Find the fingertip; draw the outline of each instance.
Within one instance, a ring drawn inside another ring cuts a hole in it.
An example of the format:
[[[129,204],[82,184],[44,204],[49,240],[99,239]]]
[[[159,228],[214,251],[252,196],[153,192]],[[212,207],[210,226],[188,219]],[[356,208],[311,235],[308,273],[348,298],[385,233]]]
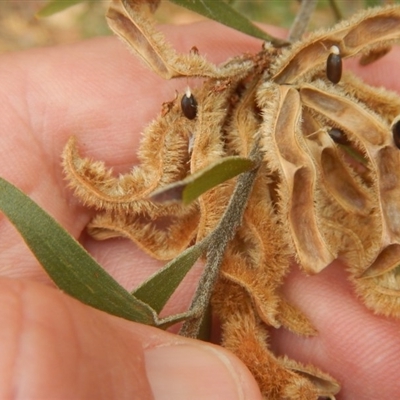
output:
[[[262,398],[258,385],[248,369],[239,358],[229,351],[217,345],[176,335],[156,328],[130,322],[110,316],[125,334],[133,333],[141,342],[144,352],[147,375],[156,400],[178,400],[183,399],[204,400],[211,400],[215,399],[222,400],[261,400]]]
[[[181,343],[177,344],[157,346],[145,352],[147,374],[156,400],[184,400],[188,399],[199,400],[205,399],[210,400],[243,400],[248,399],[261,400],[261,394],[255,381],[248,370],[236,357],[220,348],[195,341],[182,339]]]

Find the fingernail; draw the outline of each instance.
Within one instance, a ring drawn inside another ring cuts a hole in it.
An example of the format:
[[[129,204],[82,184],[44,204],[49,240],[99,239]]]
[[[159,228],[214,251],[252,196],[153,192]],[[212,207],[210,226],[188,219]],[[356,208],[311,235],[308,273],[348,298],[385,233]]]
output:
[[[261,399],[257,386],[249,371],[237,360],[232,363],[229,356],[222,351],[210,345],[201,344],[197,345],[177,344],[149,349],[145,351],[145,360],[147,373],[153,392],[155,400],[228,400]]]

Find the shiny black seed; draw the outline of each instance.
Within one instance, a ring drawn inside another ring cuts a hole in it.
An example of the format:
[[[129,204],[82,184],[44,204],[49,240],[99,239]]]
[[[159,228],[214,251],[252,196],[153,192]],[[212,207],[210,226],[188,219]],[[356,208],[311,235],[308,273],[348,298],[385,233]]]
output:
[[[339,82],[341,78],[342,72],[342,59],[340,55],[332,52],[327,58],[326,71],[327,78],[333,83],[335,84]]]
[[[344,145],[348,145],[349,143],[349,142],[344,132],[339,129],[335,128],[332,128],[328,133],[331,138],[335,143]]]
[[[398,120],[392,125],[391,130],[392,128],[393,139],[396,146],[396,147],[400,149],[400,120]]]
[[[181,107],[182,111],[186,118],[190,119],[191,120],[195,118],[197,114],[197,102],[192,94],[191,95],[190,91],[188,96],[185,92],[181,100]]]

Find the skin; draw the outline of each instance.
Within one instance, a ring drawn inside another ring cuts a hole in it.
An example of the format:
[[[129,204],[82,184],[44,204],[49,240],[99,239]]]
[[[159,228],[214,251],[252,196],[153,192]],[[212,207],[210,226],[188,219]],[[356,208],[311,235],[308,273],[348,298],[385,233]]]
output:
[[[73,45],[6,54],[0,57],[0,142],[0,175],[16,185],[53,216],[126,288],[132,289],[163,264],[148,257],[127,240],[93,241],[83,231],[93,214],[76,200],[66,186],[60,165],[60,155],[69,136],[76,135],[84,155],[107,162],[117,172],[126,172],[135,162],[141,131],[160,110],[161,103],[174,98],[175,90],[182,91],[187,84],[186,80],[166,82],[147,69],[115,37],[95,39]],[[84,305],[57,290],[4,216],[0,216],[0,373],[0,399],[24,398],[169,399],[261,399],[257,386],[247,369],[235,356],[217,346],[179,337],[173,334],[113,317]],[[272,332],[271,345],[276,354],[285,354],[297,360],[316,365],[340,381],[343,388],[338,399],[355,399],[398,398],[400,394],[400,371],[397,363],[400,356],[399,321],[374,315],[357,300],[347,279],[344,266],[336,262],[317,275],[309,278],[295,268],[287,278],[283,290],[288,299],[305,312],[320,333],[314,338],[301,338],[282,329]],[[189,51],[194,44],[215,63],[244,52],[257,52],[260,42],[213,23],[206,22],[186,27],[164,27],[165,35],[179,51]],[[396,49],[369,67],[358,67],[354,61],[344,64],[371,83],[388,87],[400,93],[400,83],[393,79],[400,66],[400,52]],[[165,309],[167,314],[183,311],[188,305],[201,269],[198,264]]]

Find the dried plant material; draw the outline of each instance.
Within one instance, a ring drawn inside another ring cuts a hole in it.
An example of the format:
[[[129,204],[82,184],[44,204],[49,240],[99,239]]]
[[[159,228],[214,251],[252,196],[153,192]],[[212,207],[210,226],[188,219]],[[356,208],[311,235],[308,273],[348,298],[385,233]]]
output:
[[[207,262],[205,267],[205,271],[200,279],[190,308],[194,313],[201,312],[199,316],[184,323],[180,332],[182,335],[190,337],[197,337],[204,319],[211,297],[213,289],[219,276],[220,268],[224,260],[224,253],[229,243],[233,238],[242,220],[247,200],[250,195],[257,173],[257,169],[253,169],[242,174],[238,179],[232,195],[224,213],[214,230],[208,237],[210,243],[207,250]],[[257,166],[261,163],[258,140],[256,140],[249,157]],[[217,191],[222,185],[216,188]]]
[[[389,128],[379,121],[379,117],[373,115],[373,111],[363,107],[361,103],[358,105],[353,99],[349,99],[339,92],[337,94],[333,88],[328,88],[322,81],[318,81],[312,85],[302,85],[300,92],[301,100],[304,105],[321,114],[331,121],[335,121],[338,124],[345,120],[347,131],[352,132],[359,141],[365,140],[375,146],[383,145],[388,139],[387,130]],[[370,113],[373,116],[369,117]]]
[[[298,91],[288,86],[282,86],[277,89],[275,94],[271,95],[261,87],[258,94],[260,107],[272,117],[272,122],[267,116],[262,127],[265,133],[265,143],[263,149],[266,155],[266,160],[272,169],[275,164],[278,172],[282,178],[282,184],[278,187],[279,192],[281,212],[288,218],[288,229],[290,229],[299,262],[308,272],[319,272],[336,258],[329,250],[317,226],[317,220],[314,208],[314,191],[316,175],[315,169],[310,159],[299,146],[296,135],[300,128],[301,103]],[[276,98],[275,105],[270,104],[269,98]],[[267,134],[271,131],[272,137]]]
[[[340,23],[328,32],[324,31],[311,34],[306,40],[298,42],[285,51],[272,70],[273,76],[273,80],[278,83],[295,83],[300,82],[304,79],[310,79],[315,73],[324,69],[330,52],[330,48],[334,45],[339,47],[342,57],[350,57],[362,53],[370,52],[372,49],[384,46],[398,40],[398,28],[400,21],[400,9],[397,7],[385,8],[368,10]]]
[[[260,322],[254,319],[249,302],[237,291],[236,296],[237,308],[241,308],[240,313],[228,315],[222,320],[222,327],[224,334],[224,346],[233,352],[239,354],[254,376],[259,383],[261,391],[267,399],[280,399],[284,398],[295,399],[317,399],[321,396],[333,396],[339,391],[339,385],[329,375],[323,374],[315,369],[308,368],[297,363],[290,363],[285,359],[276,358],[267,348],[268,334]],[[292,370],[295,364],[298,371]],[[319,382],[324,381],[324,386]],[[307,376],[304,371],[308,372]]]
[[[364,65],[364,66],[374,62],[383,57],[391,50],[391,46],[384,46],[381,48],[377,47],[379,48],[372,49],[367,53],[363,54],[360,59],[360,65]]]
[[[195,204],[193,207],[189,207],[183,212],[179,214],[179,219],[174,216],[159,217],[155,222],[149,217],[135,213],[131,213],[127,215],[113,215],[108,213],[96,215],[87,228],[90,235],[99,240],[103,240],[115,237],[125,237],[130,239],[134,242],[142,249],[155,258],[161,260],[170,260],[178,255],[187,248],[196,236],[199,219],[198,208]]]
[[[317,392],[319,397],[334,399],[333,395],[339,393],[340,387],[329,375],[322,373],[314,367],[310,365],[304,366],[286,357],[282,357],[278,359],[284,366],[290,370],[295,371],[298,375],[306,377],[313,383],[313,391]],[[285,394],[287,398],[295,398],[296,394],[299,390],[299,384],[295,383],[291,385],[288,385],[285,389]],[[302,392],[303,397],[305,398],[303,394]]]
[[[383,274],[369,278],[354,279],[355,286],[358,293],[363,298],[365,305],[378,313],[390,317],[400,318],[400,292],[399,269],[399,263],[397,263],[396,267]]]
[[[80,193],[76,193],[87,205],[106,210],[113,210],[117,208],[129,210],[145,211],[151,214],[153,209],[168,208],[155,205],[146,199],[158,186],[166,185],[184,178],[188,172],[188,136],[187,132],[194,129],[181,114],[179,107],[175,106],[178,112],[171,112],[155,121],[148,129],[153,134],[145,135],[138,155],[141,165],[133,168],[130,174],[114,177],[111,169],[107,169],[102,162],[92,162],[88,159],[80,158],[76,146],[76,140],[72,137],[65,148],[63,156],[63,163],[70,185]],[[171,205],[173,209],[178,205]]]
[[[139,0],[113,0],[107,14],[107,20],[110,28],[130,46],[154,72],[167,79],[174,77],[185,76],[206,76],[216,78],[223,78],[237,76],[243,73],[242,65],[247,63],[247,67],[251,67],[252,63],[251,59],[241,59],[236,62],[226,64],[224,67],[220,68],[209,62],[202,56],[193,52],[183,55],[178,55],[172,47],[166,42],[161,33],[156,31],[154,27],[154,22],[147,11],[147,2]]]
[[[397,244],[393,244],[388,246],[383,250],[372,264],[362,275],[362,277],[369,278],[378,276],[386,273],[397,268],[400,258],[400,246]]]
[[[363,54],[376,55],[400,38],[400,6],[392,6],[365,11],[327,31],[314,33],[283,50],[265,44],[259,54],[237,57],[220,66],[212,65],[196,51],[179,56],[154,29],[145,1],[113,0],[108,16],[110,25],[157,73],[166,78],[197,75],[206,78],[202,86],[181,94],[164,106],[161,114],[145,131],[139,154],[140,165],[118,178],[102,163],[79,157],[74,138],[68,142],[63,155],[63,165],[71,187],[83,202],[100,210],[89,225],[89,232],[101,239],[118,235],[128,237],[145,251],[159,259],[176,258],[165,267],[187,271],[201,253],[206,260],[206,267],[189,310],[176,318],[185,320],[181,333],[195,338],[198,333],[210,301],[221,322],[223,344],[245,362],[257,380],[265,398],[310,400],[325,397],[333,399],[340,387],[335,380],[312,366],[303,366],[292,360],[276,357],[268,347],[269,329],[284,327],[303,336],[318,334],[305,315],[281,296],[280,288],[294,258],[306,273],[318,273],[337,257],[346,263],[357,293],[369,308],[384,315],[400,317],[400,202],[398,116],[400,112],[400,96],[382,89],[372,88],[344,71],[343,75],[328,62],[330,53],[343,58]],[[199,176],[205,178],[227,160],[250,159],[253,168],[231,179],[213,178],[188,206],[182,205],[185,187]]]
[[[353,74],[348,72],[343,75],[342,80],[343,86],[346,86],[346,92],[353,98],[355,98],[367,106],[382,118],[390,125],[396,117],[400,115],[400,96],[396,93],[388,91],[382,88],[373,87],[366,85],[363,81]]]
[[[312,325],[306,316],[299,310],[283,298],[281,298],[279,302],[279,307],[277,311],[277,318],[283,327],[299,335],[306,336],[313,336],[317,335],[317,331]]]

